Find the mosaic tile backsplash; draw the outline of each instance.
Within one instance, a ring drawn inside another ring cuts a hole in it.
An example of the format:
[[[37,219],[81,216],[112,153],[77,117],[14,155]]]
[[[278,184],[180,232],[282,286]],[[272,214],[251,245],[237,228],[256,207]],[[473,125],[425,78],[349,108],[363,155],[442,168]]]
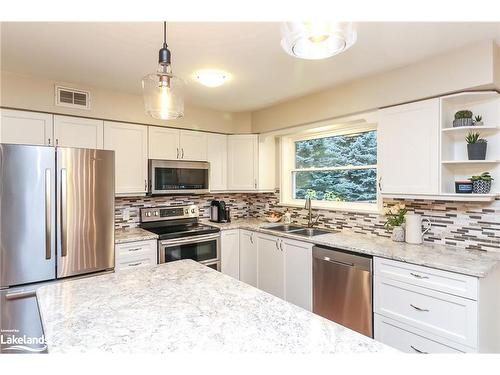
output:
[[[423,200],[403,200],[409,210],[422,215],[430,220],[432,224],[431,230],[424,235],[424,241],[461,247],[465,248],[500,252],[500,199],[493,202],[450,202]],[[139,207],[146,207],[197,204],[202,217],[208,218],[210,201],[214,199],[224,200],[231,209],[232,218],[253,217],[263,218],[271,211],[284,213],[286,208],[278,206],[279,198],[279,193],[254,193],[252,194],[217,194],[159,197],[126,197],[116,198],[116,219],[115,224],[116,228],[133,227],[139,225]],[[313,210],[314,215],[321,215],[317,226],[344,231],[349,231],[361,234],[390,237],[390,233],[383,228],[385,220],[384,215],[363,213],[323,210]],[[307,224],[307,210],[298,208],[289,208],[294,223]],[[397,202],[389,200],[383,202],[389,205]]]

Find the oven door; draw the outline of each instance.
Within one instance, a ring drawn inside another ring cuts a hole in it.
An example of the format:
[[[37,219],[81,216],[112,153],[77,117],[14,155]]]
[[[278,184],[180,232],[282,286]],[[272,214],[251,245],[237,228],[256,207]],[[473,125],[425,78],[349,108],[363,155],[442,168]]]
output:
[[[150,194],[154,195],[169,194],[200,193],[205,193],[209,191],[209,162],[203,162],[156,160],[153,159],[149,161],[149,174]]]
[[[177,239],[173,239],[160,241],[159,247],[158,262],[163,263],[186,259],[191,259],[215,269],[220,270],[220,233],[207,235],[195,236]]]

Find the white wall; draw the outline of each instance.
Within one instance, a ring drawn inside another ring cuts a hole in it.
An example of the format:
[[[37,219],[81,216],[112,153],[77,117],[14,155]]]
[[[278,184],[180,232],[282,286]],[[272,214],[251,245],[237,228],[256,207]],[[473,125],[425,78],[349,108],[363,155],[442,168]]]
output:
[[[25,76],[10,72],[2,71],[0,75],[0,106],[7,107],[79,116],[138,123],[160,125],[228,133],[248,133],[251,129],[251,116],[249,112],[237,113],[218,111],[192,106],[186,103],[185,110],[185,119],[164,121],[154,119],[145,114],[142,96],[71,83],[60,82],[29,76]],[[85,110],[54,106],[54,87],[56,83],[67,86],[91,91],[91,110]]]
[[[414,64],[383,73],[352,81],[321,92],[316,93],[252,112],[252,131],[260,133],[308,123],[330,119],[372,110],[379,108],[470,89],[485,89],[500,88],[500,74],[498,66],[498,46],[493,42],[486,41],[469,46],[441,55],[432,57]],[[497,69],[493,68],[497,60]]]

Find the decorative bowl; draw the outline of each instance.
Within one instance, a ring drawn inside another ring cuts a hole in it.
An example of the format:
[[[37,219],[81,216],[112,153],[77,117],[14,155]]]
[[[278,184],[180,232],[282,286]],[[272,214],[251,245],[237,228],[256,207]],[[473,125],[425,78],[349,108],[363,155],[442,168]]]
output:
[[[281,220],[281,216],[276,216],[270,217],[272,216],[266,216],[266,220],[271,223],[275,223],[280,221]]]

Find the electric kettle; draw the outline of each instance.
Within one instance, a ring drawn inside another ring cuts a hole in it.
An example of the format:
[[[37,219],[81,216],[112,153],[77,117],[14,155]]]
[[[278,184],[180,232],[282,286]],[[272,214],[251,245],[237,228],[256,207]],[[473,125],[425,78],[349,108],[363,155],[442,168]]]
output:
[[[421,244],[423,241],[423,236],[426,232],[430,230],[431,226],[430,220],[426,218],[422,218],[422,215],[418,214],[410,213],[405,214],[405,238],[407,243],[414,244]],[[424,221],[426,222],[426,226],[425,230],[422,230],[422,222]]]

